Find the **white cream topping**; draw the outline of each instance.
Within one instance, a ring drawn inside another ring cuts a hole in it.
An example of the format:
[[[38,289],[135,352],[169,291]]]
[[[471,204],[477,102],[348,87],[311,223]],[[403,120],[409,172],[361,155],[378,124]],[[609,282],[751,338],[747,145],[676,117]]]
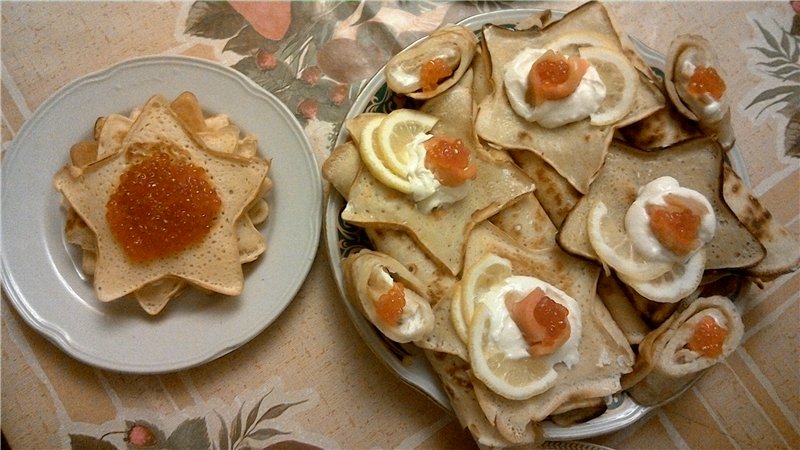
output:
[[[507,97],[513,110],[520,116],[528,121],[535,122],[544,127],[553,128],[584,119],[588,117],[599,109],[606,95],[606,88],[594,66],[590,66],[584,74],[579,85],[573,93],[563,99],[555,100],[546,100],[540,105],[535,107],[526,101],[526,93],[528,89],[528,75],[534,62],[549,49],[541,49],[527,48],[516,56],[506,68],[504,74],[504,83]]]
[[[651,229],[649,216],[645,209],[648,204],[666,205],[665,197],[669,194],[674,194],[683,198],[687,198],[697,201],[706,208],[707,213],[703,214],[698,232],[698,238],[701,244],[698,250],[713,239],[716,229],[716,217],[712,206],[706,197],[694,190],[680,186],[677,180],[668,176],[655,179],[641,188],[637,198],[627,211],[625,218],[626,231],[636,250],[649,260],[676,262],[684,262],[695,253],[681,257],[667,249],[660,243]]]
[[[520,330],[512,318],[506,306],[506,299],[515,302],[520,301],[536,288],[541,288],[546,295],[569,310],[568,319],[570,326],[570,337],[557,351],[550,355],[543,357],[548,359],[551,366],[563,361],[569,368],[579,360],[578,346],[580,341],[581,329],[580,306],[570,296],[551,285],[535,278],[524,276],[510,276],[495,285],[479,298],[475,299],[476,303],[484,303],[491,312],[489,335],[489,342],[504,353],[505,357],[511,359],[522,359],[530,356],[527,350],[527,344]]]
[[[442,185],[435,176],[425,165],[426,148],[423,144],[433,136],[425,133],[419,133],[406,147],[409,157],[409,161],[407,165],[408,175],[408,180],[412,186],[411,195],[417,206],[421,211],[428,213],[438,206],[454,203],[466,197],[469,191],[470,180],[458,186],[452,187]]]

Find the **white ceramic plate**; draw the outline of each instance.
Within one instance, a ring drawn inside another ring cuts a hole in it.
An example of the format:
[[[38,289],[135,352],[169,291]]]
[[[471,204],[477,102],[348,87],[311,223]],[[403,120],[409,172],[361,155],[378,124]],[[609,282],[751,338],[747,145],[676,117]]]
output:
[[[436,375],[420,349],[412,344],[401,345],[387,339],[354,307],[344,286],[344,279],[339,260],[348,254],[370,244],[359,228],[340,220],[340,214],[345,205],[344,199],[333,190],[327,200],[325,216],[325,239],[331,267],[346,309],[358,332],[375,354],[402,380],[427,396],[444,409],[451,410],[449,400]],[[566,427],[561,427],[547,421],[542,424],[545,439],[552,441],[564,441],[588,438],[616,431],[635,423],[655,408],[639,405],[623,391],[607,399],[607,411],[602,415],[587,422]],[[395,108],[381,70],[365,86],[348,114],[347,119],[364,112],[389,112]],[[531,9],[521,10],[504,10],[481,14],[462,20],[461,24],[477,32],[485,24],[512,25],[540,10]],[[634,39],[635,46],[647,63],[656,68],[664,67],[664,56]],[[743,161],[735,146],[729,154],[730,161],[737,173],[746,174]],[[337,139],[337,145],[346,141],[350,137],[343,127]],[[553,17],[560,18],[565,13],[553,11]]]
[[[73,357],[101,368],[134,373],[162,373],[200,365],[232,351],[262,332],[291,302],[308,273],[318,247],[323,203],[319,170],[306,136],[292,114],[279,100],[236,71],[205,60],[174,56],[157,56],[130,60],[74,81],[46,100],[24,125],[4,156],[2,171],[2,282],[11,302],[26,322]],[[64,216],[60,195],[52,188],[52,175],[68,161],[70,145],[82,139],[88,139],[96,118],[113,113],[126,113],[134,107],[143,105],[153,94],[161,94],[170,99],[187,90],[193,91],[208,114],[225,113],[243,130],[257,135],[261,155],[272,160],[270,174],[275,186],[267,198],[270,205],[270,217],[260,229],[267,242],[267,251],[260,259],[245,266],[245,286],[242,295],[235,297],[208,295],[189,290],[171,302],[157,317],[148,316],[134,300],[123,299],[105,304],[96,300],[91,283],[80,271],[80,253],[63,239]]]

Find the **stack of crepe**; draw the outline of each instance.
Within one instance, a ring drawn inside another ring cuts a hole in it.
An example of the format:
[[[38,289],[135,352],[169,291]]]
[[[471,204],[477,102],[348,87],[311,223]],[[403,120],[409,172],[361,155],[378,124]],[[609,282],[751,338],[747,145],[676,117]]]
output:
[[[479,444],[496,448],[541,442],[543,421],[566,425],[592,419],[606,410],[607,398],[626,389],[641,404],[654,405],[668,400],[735,349],[743,335],[736,305],[732,302],[743,283],[753,280],[762,284],[799,267],[798,240],[768,214],[729,166],[716,136],[701,133],[697,124],[676,113],[661,82],[643,62],[602,4],[591,2],[549,24],[549,13],[524,21],[534,27],[520,30],[486,26],[469,68],[449,88],[433,97],[415,102],[405,98],[401,101],[439,119],[430,133],[456,135],[470,147],[479,172],[466,198],[426,214],[417,209],[412,200],[377,181],[360,159],[358,136],[370,112],[351,118],[345,124],[351,138],[337,146],[323,166],[323,175],[347,202],[341,218],[366,230],[373,250],[350,254],[342,261],[352,302],[364,310],[366,288],[357,267],[396,267],[429,305],[433,313],[429,330],[410,340],[423,349],[440,379],[458,418]],[[582,325],[578,364],[556,364],[557,378],[543,392],[524,399],[505,398],[475,377],[468,350],[453,319],[461,277],[487,253],[509,260],[514,274],[542,279],[572,296],[580,307]],[[655,303],[625,285],[599,260],[587,238],[588,207],[600,199],[618,216],[630,206],[641,186],[667,173],[708,198],[718,219],[716,236],[710,244],[702,284],[691,294],[673,303]],[[501,71],[516,52],[574,30],[602,35],[637,69],[637,98],[631,111],[614,125],[594,126],[585,120],[556,128],[544,128],[516,116],[505,96]],[[685,350],[687,324],[712,308],[728,319],[729,329],[722,354],[712,359]],[[361,257],[371,258],[372,264],[357,264]]]
[[[80,247],[82,254],[81,269],[92,278],[97,298],[105,302],[131,295],[148,314],[156,315],[189,285],[206,292],[239,295],[243,287],[242,264],[255,260],[266,251],[266,242],[256,226],[266,221],[269,209],[265,196],[273,184],[267,174],[271,163],[259,157],[257,140],[253,134],[243,134],[224,113],[206,117],[196,97],[190,92],[184,92],[171,102],[159,95],[150,98],[145,105],[132,111],[129,116],[113,114],[97,119],[92,140],[77,143],[70,149],[71,162],[54,176],[54,186],[63,194],[67,218],[65,232],[67,241]],[[222,211],[204,240],[177,255],[145,263],[136,263],[124,254],[120,244],[112,234],[105,218],[107,201],[119,181],[120,174],[151,152],[165,149],[204,169],[213,181],[215,189],[222,199]]]

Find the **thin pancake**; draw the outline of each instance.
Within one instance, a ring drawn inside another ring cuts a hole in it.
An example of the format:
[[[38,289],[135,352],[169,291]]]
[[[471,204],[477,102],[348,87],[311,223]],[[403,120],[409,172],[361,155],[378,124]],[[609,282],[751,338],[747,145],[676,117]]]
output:
[[[722,179],[723,151],[716,142],[709,138],[698,138],[655,152],[646,152],[616,141],[612,145],[604,166],[588,194],[581,198],[564,222],[558,236],[558,242],[568,252],[591,259],[597,258],[588,238],[587,221],[589,210],[596,202],[601,201],[607,206],[609,215],[620,229],[624,229],[624,217],[627,210],[636,198],[639,191],[645,184],[662,176],[670,176],[676,179],[680,185],[697,191],[706,197],[712,205],[717,219],[717,228],[715,236],[707,246],[706,269],[720,269],[743,268],[755,265],[764,257],[763,247],[753,235],[742,225],[722,198]]]
[[[598,127],[591,125],[587,119],[551,129],[544,128],[517,115],[510,106],[503,87],[503,70],[519,52],[526,48],[544,48],[551,39],[562,33],[575,31],[600,33],[616,44],[618,53],[630,55],[623,47],[606,9],[600,3],[589,3],[574,10],[541,30],[514,31],[495,26],[486,26],[483,32],[491,58],[494,93],[480,105],[476,123],[476,130],[481,138],[504,148],[526,150],[535,152],[551,165],[580,192],[586,192],[603,163],[607,149],[615,128],[631,124],[651,114],[664,106],[664,98],[658,88],[646,74],[638,72],[637,96],[632,111],[615,125]],[[630,60],[636,66],[637,61]]]

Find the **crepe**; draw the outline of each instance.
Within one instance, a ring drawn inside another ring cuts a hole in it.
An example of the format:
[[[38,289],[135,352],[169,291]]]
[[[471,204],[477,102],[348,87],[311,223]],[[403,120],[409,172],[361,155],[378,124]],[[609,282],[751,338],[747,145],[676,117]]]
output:
[[[583,195],[575,188],[549,164],[534,152],[522,150],[516,150],[510,152],[514,161],[534,182],[536,186],[535,196],[546,212],[550,222],[559,228],[568,214]]]
[[[486,253],[492,253],[511,260],[514,274],[533,276],[556,286],[574,298],[580,304],[583,329],[579,346],[580,361],[569,370],[564,366],[556,366],[558,377],[556,384],[545,392],[525,400],[509,400],[495,393],[478,380],[472,379],[478,401],[489,419],[506,439],[516,442],[525,436],[525,431],[530,424],[543,420],[565,402],[571,399],[609,395],[620,390],[620,376],[630,371],[633,364],[633,353],[624,336],[596,296],[595,287],[600,270],[597,266],[566,254],[555,246],[551,249],[532,252],[521,248],[491,224],[483,223],[473,231],[468,247],[466,265],[471,265],[475,259]]]
[[[707,256],[706,269],[737,269],[753,266],[764,258],[764,248],[758,241],[739,221],[722,197],[721,187],[722,179],[723,151],[716,142],[708,138],[699,138],[678,144],[657,152],[641,151],[618,141],[613,143],[603,168],[588,194],[580,199],[564,222],[558,236],[558,243],[570,253],[595,260],[597,257],[588,239],[587,220],[590,207],[601,200],[607,207],[609,216],[624,230],[624,215],[635,199],[640,188],[649,182],[661,176],[672,176],[683,186],[697,191],[706,197],[713,207],[717,220],[716,234],[706,247]]]
[[[477,157],[473,160],[478,168],[476,178],[470,183],[470,192],[464,199],[428,214],[419,210],[410,198],[380,183],[366,170],[362,170],[350,190],[348,203],[342,214],[342,218],[351,223],[366,227],[383,227],[408,231],[431,258],[455,275],[462,271],[464,244],[475,224],[493,215],[522,194],[532,191],[533,186],[529,179],[513,165],[493,162]],[[446,238],[441,234],[447,230]]]
[[[668,104],[663,108],[637,122],[620,129],[621,134],[632,146],[642,149],[654,149],[667,147],[690,139],[702,136],[695,124],[675,110],[674,106]]]
[[[658,328],[651,332],[639,346],[639,352],[634,371],[623,378],[623,386],[639,404],[649,406],[660,404],[683,390],[704,371],[728,357],[738,347],[744,332],[744,327],[736,307],[727,297],[713,296],[698,299],[688,304]],[[716,357],[703,356],[685,347],[697,321],[709,313],[716,314],[725,320],[724,326],[728,331],[723,344],[721,354]]]
[[[772,215],[760,202],[731,167],[726,164],[723,169],[723,197],[741,223],[752,233],[765,248],[766,256],[754,266],[746,268],[745,273],[761,282],[770,281],[782,275],[797,270],[800,265],[800,237],[790,231],[776,220]]]
[[[67,166],[54,176],[54,184],[96,236],[98,252],[94,276],[95,291],[100,301],[112,301],[164,277],[182,278],[202,288],[229,295],[236,295],[242,291],[243,279],[236,233],[236,221],[261,190],[269,168],[268,161],[247,158],[208,151],[199,139],[186,130],[163,97],[155,96],[148,101],[122,141],[121,150],[86,167],[79,176],[74,176]],[[104,217],[106,200],[114,189],[118,176],[136,161],[155,151],[172,152],[206,170],[214,180],[223,203],[221,216],[201,243],[179,254],[145,264],[132,264],[114,238]],[[166,290],[174,291],[170,281]]]
[[[469,365],[461,358],[445,353],[439,353],[427,350],[425,354],[435,372],[439,375],[445,392],[462,427],[469,431],[478,444],[492,448],[503,448],[510,447],[523,443],[536,446],[543,442],[543,435],[539,424],[529,423],[516,441],[511,441],[505,438],[492,423],[488,421],[477,401],[473,387],[473,381],[469,374]]]
[[[498,162],[486,157],[479,144],[473,126],[474,101],[471,93],[473,77],[470,69],[457,84],[440,95],[426,101],[420,110],[440,119],[431,130],[431,134],[445,134],[459,139],[472,149],[473,160],[477,168],[477,177],[469,183],[469,192],[466,198],[428,213],[419,210],[410,198],[382,184],[363,168],[356,176],[349,189],[347,206],[342,214],[342,219],[366,228],[403,230],[413,238],[433,261],[447,269],[453,275],[460,273],[463,260],[464,244],[473,226],[501,210],[519,196],[534,189],[532,183],[516,166],[508,162]],[[349,171],[333,174],[333,165],[323,172],[337,186],[344,190],[349,181]],[[359,116],[348,121],[346,125],[352,136],[359,136],[364,121],[370,116]],[[329,164],[344,165],[344,155],[337,152],[337,157]],[[352,157],[348,157],[347,168],[353,168]],[[442,230],[448,230],[447,239],[442,238]],[[452,111],[462,111],[466,114],[452,114]]]
[[[562,33],[575,31],[600,33],[616,44],[618,52],[627,56],[640,71],[643,64],[632,57],[633,51],[624,47],[605,7],[592,1],[566,14],[561,20],[551,23],[543,29],[515,31],[495,26],[487,26],[482,30],[491,59],[492,78],[495,88],[492,95],[481,103],[475,126],[479,137],[502,148],[532,151],[539,155],[580,192],[585,193],[603,164],[609,143],[615,129],[635,122],[663,107],[664,97],[647,73],[639,72],[636,97],[632,111],[617,123],[609,126],[592,126],[587,119],[550,129],[524,119],[515,113],[508,101],[503,85],[503,70],[516,55],[525,48],[543,48],[547,42]]]
[[[406,343],[420,339],[434,327],[434,316],[421,281],[393,257],[379,252],[365,249],[350,255],[342,261],[345,283],[350,293],[349,297],[365,317],[384,335],[395,342]],[[391,287],[391,283],[400,283],[408,291],[404,296],[404,308],[412,308],[415,312],[414,319],[407,319],[419,324],[414,328],[404,328],[404,318],[397,323],[388,323],[382,319],[378,310],[378,299]],[[388,282],[382,278],[388,275],[390,277]],[[417,295],[410,295],[411,291]]]

